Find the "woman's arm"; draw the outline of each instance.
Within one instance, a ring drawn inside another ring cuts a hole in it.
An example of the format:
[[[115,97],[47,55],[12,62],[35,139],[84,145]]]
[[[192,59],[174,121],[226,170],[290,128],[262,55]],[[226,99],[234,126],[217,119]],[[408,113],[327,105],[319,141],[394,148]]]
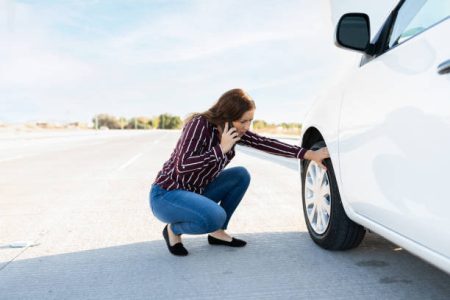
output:
[[[209,144],[210,135],[206,134],[207,128],[205,119],[200,118],[195,118],[187,124],[181,136],[176,149],[175,161],[176,171],[180,174],[194,171],[215,165],[221,162],[225,157],[219,144],[215,145],[212,149],[203,153],[198,153],[198,149],[205,140]]]
[[[273,154],[286,157],[303,159],[312,160],[318,163],[322,167],[325,169],[327,168],[322,164],[323,159],[329,158],[329,154],[327,148],[325,147],[315,151],[306,149],[301,147],[284,143],[275,139],[264,137],[257,134],[253,132],[247,131],[245,135],[241,137],[240,141],[237,143],[248,146]]]
[[[307,149],[301,148],[301,147],[284,143],[275,139],[269,138],[262,136],[248,130],[241,138],[238,143],[239,144],[245,145],[268,153],[286,157],[303,159]]]

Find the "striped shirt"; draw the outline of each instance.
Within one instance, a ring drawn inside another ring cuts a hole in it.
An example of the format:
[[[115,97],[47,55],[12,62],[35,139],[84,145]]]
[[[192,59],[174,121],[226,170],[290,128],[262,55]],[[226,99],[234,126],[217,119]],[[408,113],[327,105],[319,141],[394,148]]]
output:
[[[162,169],[158,174],[154,183],[167,190],[171,190],[180,189],[202,194],[205,188],[211,181],[215,179],[235,155],[234,147],[226,153],[223,153],[220,144],[220,138],[217,126],[211,123],[204,116],[196,116],[185,125],[175,148],[168,161],[164,164]],[[247,131],[236,144],[238,144],[251,147],[269,153],[286,157],[302,159],[307,149],[292,145],[287,144],[271,138],[264,137],[250,131]]]

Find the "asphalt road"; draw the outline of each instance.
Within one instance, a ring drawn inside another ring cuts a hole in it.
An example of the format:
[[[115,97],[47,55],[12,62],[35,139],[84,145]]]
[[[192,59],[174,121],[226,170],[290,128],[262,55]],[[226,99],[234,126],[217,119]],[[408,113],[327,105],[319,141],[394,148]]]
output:
[[[93,132],[0,134],[0,299],[378,299],[450,299],[450,276],[375,234],[369,233],[359,248],[344,252],[330,252],[317,247],[308,236],[300,204],[300,183],[295,160],[274,158],[248,149],[240,149],[230,166],[243,165],[251,172],[252,180],[249,190],[230,223],[229,232],[249,242],[242,250],[207,245],[206,236],[186,236],[183,241],[190,254],[186,257],[175,257],[169,254],[161,235],[163,224],[152,216],[148,203],[149,186],[174,147],[179,131],[111,132]],[[12,248],[15,242],[26,242],[29,246],[22,248]]]

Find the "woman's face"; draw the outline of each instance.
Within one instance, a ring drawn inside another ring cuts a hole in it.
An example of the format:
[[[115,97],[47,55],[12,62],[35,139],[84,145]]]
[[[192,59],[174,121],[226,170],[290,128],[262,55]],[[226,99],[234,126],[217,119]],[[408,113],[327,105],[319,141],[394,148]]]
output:
[[[246,112],[245,112],[240,119],[232,122],[238,133],[239,137],[242,137],[250,127],[251,123],[253,120],[254,114],[254,110],[250,110]]]

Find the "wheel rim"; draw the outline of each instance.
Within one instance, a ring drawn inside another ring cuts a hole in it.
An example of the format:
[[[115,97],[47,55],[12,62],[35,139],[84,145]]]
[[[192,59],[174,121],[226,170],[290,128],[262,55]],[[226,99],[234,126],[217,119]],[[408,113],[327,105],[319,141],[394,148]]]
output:
[[[306,214],[310,225],[316,234],[323,234],[327,229],[330,221],[331,205],[331,198],[329,178],[325,170],[321,168],[318,164],[312,161],[309,164],[306,175],[304,194]]]

